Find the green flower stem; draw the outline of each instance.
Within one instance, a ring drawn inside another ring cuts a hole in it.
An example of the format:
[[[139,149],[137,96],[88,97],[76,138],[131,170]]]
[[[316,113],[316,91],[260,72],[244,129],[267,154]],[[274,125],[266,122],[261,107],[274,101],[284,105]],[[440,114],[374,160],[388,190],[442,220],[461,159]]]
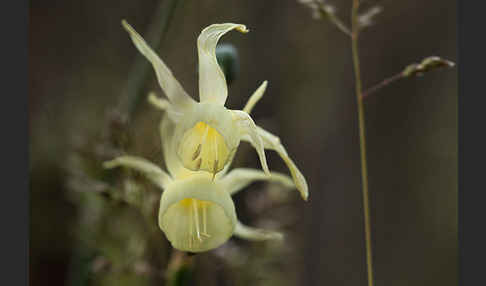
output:
[[[373,274],[372,251],[369,206],[368,176],[367,171],[366,146],[364,109],[362,91],[362,85],[360,71],[360,67],[358,49],[358,36],[359,32],[358,17],[359,0],[353,0],[351,20],[352,40],[352,53],[355,76],[356,98],[357,102],[359,127],[360,148],[361,164],[362,188],[363,201],[364,223],[365,231],[366,255],[368,286],[374,286]]]

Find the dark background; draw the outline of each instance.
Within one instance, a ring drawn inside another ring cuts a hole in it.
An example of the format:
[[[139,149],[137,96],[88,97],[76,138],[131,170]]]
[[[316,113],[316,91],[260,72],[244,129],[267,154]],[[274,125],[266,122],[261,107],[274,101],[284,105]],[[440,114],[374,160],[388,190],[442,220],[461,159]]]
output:
[[[270,285],[284,282],[290,285],[366,285],[366,277],[357,121],[351,53],[349,38],[326,21],[312,19],[310,10],[295,1],[185,1],[178,6],[158,52],[188,92],[197,98],[197,61],[196,38],[202,29],[211,23],[230,22],[246,24],[250,30],[249,34],[229,33],[221,40],[236,46],[240,57],[240,74],[230,88],[227,107],[240,109],[263,80],[269,80],[267,92],[252,113],[255,121],[280,136],[289,153],[307,178],[310,189],[310,200],[306,203],[294,196],[285,208],[270,209],[255,216],[246,204],[260,192],[251,190],[236,197],[238,215],[249,223],[268,216],[284,214],[291,223],[285,227],[288,237],[284,249],[273,256],[279,264],[252,269],[242,267],[249,274],[233,274],[237,266],[226,267],[223,259],[213,261],[218,252],[203,254],[197,260],[193,282],[198,285]],[[78,141],[89,141],[97,136],[109,110],[113,107],[123,90],[137,52],[119,22],[125,17],[143,36],[160,1],[31,1],[29,20],[29,113],[31,196],[30,285],[156,285],[158,280],[110,272],[91,274],[91,266],[99,255],[97,246],[107,251],[114,240],[119,240],[119,260],[123,260],[124,240],[137,232],[128,221],[133,217],[120,206],[114,207],[109,203],[110,214],[103,215],[117,221],[128,234],[123,236],[86,222],[87,213],[92,215],[91,200],[70,195],[70,162]],[[401,80],[366,99],[367,144],[376,285],[457,285],[457,70],[431,72],[421,78]],[[456,1],[378,1],[384,8],[375,25],[363,31],[360,40],[360,54],[364,86],[368,87],[427,56],[435,55],[456,61]],[[127,152],[162,162],[156,129],[160,115],[147,104],[142,102],[129,127],[130,143]],[[257,157],[246,144],[241,144],[241,165],[259,167]],[[229,244],[234,244],[250,256],[260,256],[259,247],[233,239]],[[348,23],[351,1],[333,1],[341,18]],[[270,168],[286,173],[285,166],[275,153],[268,152]],[[154,90],[161,94],[151,70],[143,92]],[[84,234],[103,232],[90,243],[83,243]],[[167,242],[160,237],[161,253],[168,253]],[[166,254],[161,255],[157,267],[165,268]],[[97,240],[110,235],[110,240]]]

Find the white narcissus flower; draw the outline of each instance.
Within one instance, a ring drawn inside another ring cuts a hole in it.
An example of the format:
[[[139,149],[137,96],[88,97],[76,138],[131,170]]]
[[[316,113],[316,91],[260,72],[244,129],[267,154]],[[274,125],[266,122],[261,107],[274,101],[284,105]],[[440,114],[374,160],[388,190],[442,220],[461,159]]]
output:
[[[307,200],[308,188],[305,179],[288,155],[277,137],[255,125],[249,113],[255,104],[262,96],[267,85],[265,80],[250,98],[244,110],[230,110],[224,106],[228,93],[225,76],[217,61],[215,51],[218,40],[226,33],[234,29],[244,33],[248,32],[245,25],[229,23],[210,25],[203,30],[197,40],[199,63],[199,103],[189,96],[164,63],[142,38],[126,21],[122,21],[122,25],[128,32],[137,49],[150,61],[154,68],[160,86],[168,98],[169,101],[152,96],[151,102],[167,112],[169,118],[176,125],[173,134],[175,143],[174,151],[184,167],[193,171],[205,171],[213,174],[213,176],[228,166],[241,140],[249,142],[257,151],[264,172],[268,175],[269,171],[266,160],[264,149],[271,149],[277,151],[289,168],[295,183],[303,198]]]
[[[159,225],[174,248],[184,251],[195,252],[202,252],[218,247],[229,239],[233,234],[245,239],[254,240],[281,239],[282,235],[277,232],[258,229],[242,225],[237,219],[234,205],[231,196],[252,182],[258,180],[263,180],[279,182],[287,188],[295,187],[289,176],[277,173],[266,175],[263,171],[241,168],[237,168],[227,173],[227,167],[213,177],[213,174],[203,171],[192,171],[184,168],[176,156],[174,150],[174,124],[165,115],[161,125],[161,132],[163,152],[169,174],[145,159],[132,156],[122,156],[104,163],[104,168],[126,167],[134,169],[142,173],[162,190],[159,212]]]

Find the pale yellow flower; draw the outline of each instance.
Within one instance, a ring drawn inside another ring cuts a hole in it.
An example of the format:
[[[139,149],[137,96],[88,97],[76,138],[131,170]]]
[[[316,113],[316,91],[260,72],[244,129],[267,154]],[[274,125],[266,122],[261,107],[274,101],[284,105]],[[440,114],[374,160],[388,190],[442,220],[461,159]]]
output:
[[[224,106],[228,93],[225,76],[217,62],[215,51],[218,40],[226,33],[234,29],[244,33],[248,32],[245,25],[228,23],[210,25],[202,31],[197,40],[199,63],[199,96],[200,102],[197,102],[188,95],[164,63],[137,32],[127,23],[123,20],[122,25],[128,32],[136,47],[152,64],[156,73],[159,84],[169,101],[152,96],[149,100],[161,109],[166,110],[169,118],[175,125],[173,135],[174,151],[184,167],[193,171],[206,171],[214,175],[227,167],[237,149],[241,140],[249,142],[257,151],[264,172],[269,174],[264,149],[271,149],[277,151],[289,168],[295,183],[303,198],[307,200],[308,188],[305,179],[287,153],[277,137],[257,126],[249,115],[250,111],[263,94],[267,85],[266,81],[259,87],[251,97],[243,110],[230,110]]]
[[[165,116],[161,123],[161,131],[163,152],[169,173],[143,158],[131,156],[122,156],[104,163],[105,168],[112,168],[121,166],[135,169],[143,174],[162,190],[159,212],[159,225],[174,248],[185,251],[194,252],[206,251],[217,247],[224,243],[233,235],[246,239],[253,240],[282,239],[282,235],[277,232],[252,228],[241,224],[237,219],[234,205],[231,196],[256,180],[264,180],[278,182],[288,189],[294,187],[293,181],[286,175],[275,173],[268,175],[261,171],[251,169],[237,168],[227,173],[227,167],[213,177],[213,174],[203,171],[193,171],[186,169],[176,157],[174,150],[174,124]]]

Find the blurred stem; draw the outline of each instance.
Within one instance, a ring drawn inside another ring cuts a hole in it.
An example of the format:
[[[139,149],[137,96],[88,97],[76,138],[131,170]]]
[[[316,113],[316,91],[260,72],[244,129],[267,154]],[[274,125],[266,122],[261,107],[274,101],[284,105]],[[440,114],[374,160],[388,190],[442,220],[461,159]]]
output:
[[[365,232],[366,254],[367,270],[368,286],[373,286],[374,282],[373,277],[372,248],[371,241],[371,229],[370,225],[369,202],[368,180],[367,167],[366,148],[365,125],[364,108],[363,104],[362,89],[358,48],[358,41],[359,29],[358,16],[359,0],[353,0],[351,17],[352,43],[352,53],[355,76],[356,98],[357,102],[359,127],[360,148],[361,164],[362,190],[363,201],[364,223]]]
[[[184,252],[174,249],[173,248],[173,252],[170,258],[167,268],[166,275],[166,279],[167,285],[172,286],[178,286],[189,285],[191,279],[192,271],[193,258],[189,256]]]
[[[318,5],[318,11],[320,14],[321,18],[323,18],[327,19],[333,24],[341,31],[345,34],[351,37],[351,31],[343,21],[341,21],[334,11],[334,8],[324,3],[319,3],[317,0],[313,3]]]

